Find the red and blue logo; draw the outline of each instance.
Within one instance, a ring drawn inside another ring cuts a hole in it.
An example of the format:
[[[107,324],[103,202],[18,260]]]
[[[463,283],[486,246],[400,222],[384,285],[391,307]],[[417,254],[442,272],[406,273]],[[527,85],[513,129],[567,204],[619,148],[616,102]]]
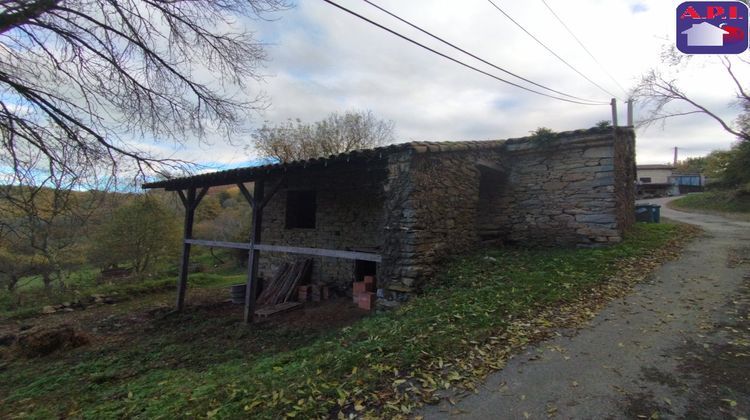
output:
[[[677,48],[682,52],[688,54],[739,54],[748,49],[748,7],[741,1],[722,1],[718,2],[702,1],[692,1],[680,4],[677,8]]]

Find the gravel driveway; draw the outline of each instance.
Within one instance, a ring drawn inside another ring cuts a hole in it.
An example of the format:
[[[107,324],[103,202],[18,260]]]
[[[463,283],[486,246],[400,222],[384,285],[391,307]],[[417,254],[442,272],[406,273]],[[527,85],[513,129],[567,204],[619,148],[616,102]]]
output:
[[[649,201],[661,205],[662,217],[702,226],[706,234],[686,247],[680,258],[659,268],[648,281],[635,288],[632,294],[609,304],[587,327],[542,343],[511,359],[505,369],[490,376],[478,392],[453,405],[444,404],[428,407],[421,413],[427,419],[448,417],[486,419],[513,418],[716,418],[738,419],[750,417],[750,247],[750,222],[736,221],[717,216],[673,211],[663,205],[669,198]]]

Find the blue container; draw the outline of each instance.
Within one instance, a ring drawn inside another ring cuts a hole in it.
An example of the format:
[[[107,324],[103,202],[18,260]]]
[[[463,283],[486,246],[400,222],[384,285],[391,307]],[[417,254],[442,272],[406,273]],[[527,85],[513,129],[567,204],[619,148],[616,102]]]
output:
[[[644,204],[640,205],[635,205],[635,215],[636,221],[640,222],[655,223],[660,223],[660,205],[650,204]]]
[[[654,221],[654,223],[660,223],[660,205],[652,205],[652,210]]]

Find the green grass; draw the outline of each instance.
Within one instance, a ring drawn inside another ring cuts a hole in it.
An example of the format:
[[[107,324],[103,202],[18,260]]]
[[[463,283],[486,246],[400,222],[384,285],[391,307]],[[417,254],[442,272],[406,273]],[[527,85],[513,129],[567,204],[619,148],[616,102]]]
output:
[[[99,280],[100,270],[86,266],[66,274],[63,286],[55,281],[49,291],[45,290],[40,276],[32,276],[22,279],[14,293],[0,288],[0,318],[25,318],[39,314],[43,307],[49,305],[58,305],[64,302],[73,302],[79,299],[85,299],[93,294],[111,295],[116,292],[118,301],[126,300],[146,294],[173,289],[175,287],[177,272],[174,267],[164,266],[154,276],[142,279],[132,278],[120,278]],[[219,265],[207,252],[196,252],[190,262],[206,271],[189,275],[189,285],[200,287],[221,287],[246,281],[243,269],[233,265],[226,254],[221,254],[226,264]]]
[[[707,211],[725,213],[729,213],[750,214],[750,195],[738,195],[734,190],[718,190],[691,194],[670,202],[669,206],[679,210],[696,211]]]
[[[20,319],[38,315],[44,306],[51,305],[58,305],[65,302],[73,302],[79,299],[85,299],[94,294],[100,294],[113,297],[118,301],[129,300],[147,294],[175,289],[176,280],[174,276],[151,279],[139,280],[131,278],[116,280],[94,285],[78,284],[70,285],[63,290],[56,289],[49,291],[39,288],[35,288],[31,290],[20,290],[11,294],[6,291],[0,292],[0,318],[9,318]],[[188,283],[190,287],[222,287],[235,284],[242,283],[247,279],[245,274],[230,274],[196,273],[188,275]]]
[[[235,417],[274,418],[293,415],[304,418],[328,416],[343,411],[361,410],[376,401],[392,401],[413,382],[420,382],[424,393],[460,378],[472,366],[460,366],[467,354],[491,343],[503,347],[507,340],[522,344],[524,339],[506,338],[513,328],[513,320],[532,317],[543,309],[575,301],[613,274],[613,270],[624,261],[647,257],[685,232],[679,225],[639,224],[621,245],[599,249],[499,249],[483,251],[447,262],[430,290],[396,311],[370,316],[347,328],[325,332],[258,325],[247,328],[234,321],[194,311],[157,320],[130,344],[83,348],[64,355],[29,361],[17,359],[6,364],[0,384],[0,418],[23,414],[35,419],[70,415],[87,418],[140,417]],[[389,418],[411,408],[415,402],[407,397],[396,404],[382,406],[376,414]],[[428,366],[442,366],[438,373],[429,372]]]

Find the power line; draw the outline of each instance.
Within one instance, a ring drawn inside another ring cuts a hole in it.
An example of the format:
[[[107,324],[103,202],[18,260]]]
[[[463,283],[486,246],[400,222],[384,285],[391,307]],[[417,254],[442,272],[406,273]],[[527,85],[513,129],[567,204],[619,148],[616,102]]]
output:
[[[442,38],[408,21],[372,2],[368,0],[362,0],[365,2],[383,12],[398,20],[443,43],[479,61],[505,73],[536,86],[561,95],[575,99],[590,102],[599,102],[599,101],[582,98],[559,91],[548,87],[518,75],[512,72],[481,58],[474,54],[465,50]]]
[[[589,56],[593,59],[610,79],[627,95],[628,93],[627,91],[612,75],[600,62],[588,49],[576,35],[572,31],[564,22],[554,11],[545,0],[541,0],[542,2],[552,14],[567,31],[576,41]]]
[[[400,38],[418,46],[453,62],[497,80],[515,87],[543,96],[567,102],[585,105],[607,105],[602,103],[596,103],[582,102],[550,95],[546,93],[537,91],[509,81],[482,70],[465,63],[457,59],[435,50],[427,46],[409,38],[395,31],[365,17],[330,0],[322,0],[360,19],[392,34]]]
[[[491,0],[486,0],[491,4],[506,17],[529,36],[533,39],[539,44],[558,59],[582,77],[601,90],[613,97],[618,97],[615,95],[598,84],[592,80],[569,63],[564,59],[557,54],[550,48],[527,30],[515,20],[494,2]]]

